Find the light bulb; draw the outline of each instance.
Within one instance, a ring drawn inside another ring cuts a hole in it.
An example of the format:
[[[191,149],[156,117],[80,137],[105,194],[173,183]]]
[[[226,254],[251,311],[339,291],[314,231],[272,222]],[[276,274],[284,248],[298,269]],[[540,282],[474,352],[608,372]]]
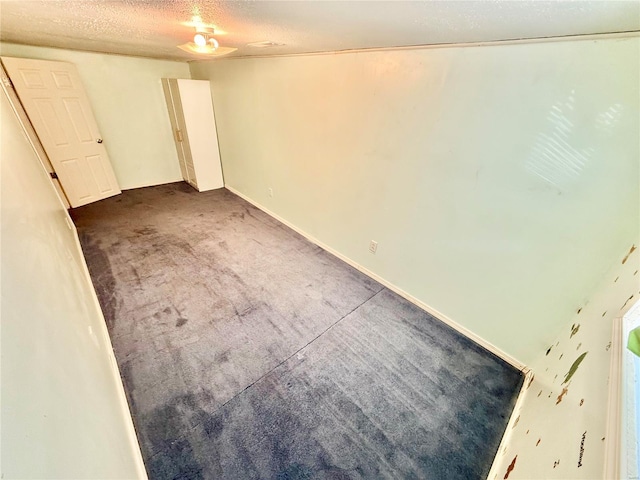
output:
[[[219,47],[219,43],[215,38],[211,37],[210,39],[209,37],[209,42],[210,42],[214,50],[218,48]]]
[[[206,45],[207,41],[206,37],[204,34],[200,33],[196,33],[193,39],[195,44],[202,47]]]

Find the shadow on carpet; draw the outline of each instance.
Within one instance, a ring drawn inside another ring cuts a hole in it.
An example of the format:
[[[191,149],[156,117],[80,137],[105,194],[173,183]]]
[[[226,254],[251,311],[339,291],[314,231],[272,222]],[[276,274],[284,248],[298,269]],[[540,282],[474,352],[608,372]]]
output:
[[[150,479],[337,479],[380,478],[476,479],[486,478],[523,380],[521,373],[463,336],[226,190],[200,193],[181,183],[128,191],[119,196],[71,211],[108,326]]]

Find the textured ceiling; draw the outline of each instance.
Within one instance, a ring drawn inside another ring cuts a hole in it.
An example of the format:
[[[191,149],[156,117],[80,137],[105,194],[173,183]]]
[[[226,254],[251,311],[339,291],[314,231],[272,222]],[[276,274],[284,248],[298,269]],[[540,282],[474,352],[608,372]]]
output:
[[[118,0],[0,0],[0,39],[6,42],[171,59],[187,60],[200,58],[180,50],[175,46],[190,41],[194,29],[186,24],[196,12],[207,23],[215,25],[220,46],[239,48],[230,56],[303,53],[366,48],[488,41],[630,31],[640,31],[640,1],[592,1],[490,0],[468,1],[252,1]],[[265,48],[248,47],[249,43],[264,41],[284,43],[284,46]]]

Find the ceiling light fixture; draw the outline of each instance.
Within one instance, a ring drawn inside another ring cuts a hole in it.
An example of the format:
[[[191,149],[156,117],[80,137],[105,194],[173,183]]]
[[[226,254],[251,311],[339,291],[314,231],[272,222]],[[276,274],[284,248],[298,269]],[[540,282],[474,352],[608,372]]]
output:
[[[203,24],[196,24],[196,31],[192,42],[177,46],[182,50],[200,55],[217,56],[225,55],[234,51],[238,48],[220,47],[218,41],[213,37],[214,33],[214,28]]]
[[[194,36],[194,43],[197,45],[202,47],[202,46],[206,45],[207,41],[207,40],[204,34],[202,33],[196,33]]]
[[[219,44],[217,40],[213,37],[214,32],[213,28],[202,27],[197,29],[196,33],[193,38],[194,43],[199,47],[204,47],[208,46],[214,50],[218,48]]]

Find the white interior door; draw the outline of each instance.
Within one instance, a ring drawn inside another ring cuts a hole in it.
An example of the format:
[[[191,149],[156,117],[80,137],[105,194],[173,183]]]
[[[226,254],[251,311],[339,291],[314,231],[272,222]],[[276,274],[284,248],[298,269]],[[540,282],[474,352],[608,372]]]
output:
[[[87,97],[75,66],[69,63],[6,57],[2,57],[3,64],[52,164],[72,207],[76,207],[121,193]]]

